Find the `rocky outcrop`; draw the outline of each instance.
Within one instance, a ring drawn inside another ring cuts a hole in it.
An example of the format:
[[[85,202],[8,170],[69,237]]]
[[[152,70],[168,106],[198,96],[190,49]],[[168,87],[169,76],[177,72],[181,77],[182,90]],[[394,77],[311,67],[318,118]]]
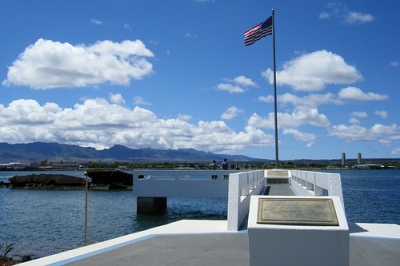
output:
[[[10,183],[6,183],[2,181],[0,181],[0,188],[8,188],[10,185]]]
[[[83,178],[61,174],[31,174],[33,175],[20,176],[16,176],[9,178],[9,183],[5,183],[1,182],[0,187],[3,188],[15,188],[38,189],[84,189],[86,180]],[[89,190],[117,190],[132,189],[133,179],[132,174],[129,174],[122,171],[114,170],[96,170],[92,171],[88,171],[87,174],[89,178],[90,176]]]
[[[84,188],[85,184],[85,179],[67,175],[59,174],[41,174],[37,175],[33,173],[32,175],[22,176],[15,176],[8,179],[10,183],[9,188],[20,188],[53,189],[69,189]]]

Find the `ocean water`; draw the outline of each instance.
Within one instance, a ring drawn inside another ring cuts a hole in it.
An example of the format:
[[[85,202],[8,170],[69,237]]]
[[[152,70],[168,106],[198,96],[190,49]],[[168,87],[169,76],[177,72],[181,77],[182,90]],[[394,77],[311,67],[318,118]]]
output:
[[[16,257],[24,255],[30,255],[35,258],[41,257],[84,246],[85,190],[37,190],[15,189],[0,189],[0,243],[14,243],[14,249],[10,255]],[[137,214],[135,209],[136,203],[131,191],[88,191],[88,230],[87,239],[89,244],[106,240],[183,219],[227,219],[227,199],[168,198],[168,210],[162,214]],[[371,223],[393,223],[400,224],[400,170],[346,170],[338,171],[341,175],[346,214],[349,221]],[[30,172],[0,172],[0,181],[6,182],[8,178],[17,175],[33,174]],[[68,172],[45,172],[49,173],[63,173],[84,178],[82,171]]]
[[[400,224],[400,170],[342,170],[337,172],[341,174],[342,187],[346,214],[349,221],[363,223],[391,223]]]

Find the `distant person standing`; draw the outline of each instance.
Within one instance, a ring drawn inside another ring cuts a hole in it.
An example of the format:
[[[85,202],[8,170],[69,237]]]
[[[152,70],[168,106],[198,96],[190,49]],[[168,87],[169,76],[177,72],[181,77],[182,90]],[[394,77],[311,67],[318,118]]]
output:
[[[224,170],[228,170],[228,163],[226,158],[225,158],[222,164],[222,169]],[[228,175],[224,175],[224,178],[222,179],[227,180],[228,179]]]
[[[235,170],[240,170],[240,165],[239,167],[238,163],[236,163]]]
[[[215,160],[213,160],[209,165],[210,169],[213,170],[217,170],[217,165]],[[216,180],[217,179],[217,175],[212,175],[212,180]]]

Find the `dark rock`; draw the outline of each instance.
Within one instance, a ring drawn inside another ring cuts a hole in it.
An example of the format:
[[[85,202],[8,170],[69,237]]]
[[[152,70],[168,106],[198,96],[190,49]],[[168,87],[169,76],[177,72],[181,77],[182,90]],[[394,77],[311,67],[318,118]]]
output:
[[[85,184],[85,179],[61,174],[39,174],[41,175],[31,174],[33,175],[21,176],[16,176],[9,178],[10,183],[10,187],[17,188],[41,188],[46,189],[62,187],[83,187]]]
[[[0,188],[8,188],[10,185],[10,183],[6,183],[2,181],[0,181]]]

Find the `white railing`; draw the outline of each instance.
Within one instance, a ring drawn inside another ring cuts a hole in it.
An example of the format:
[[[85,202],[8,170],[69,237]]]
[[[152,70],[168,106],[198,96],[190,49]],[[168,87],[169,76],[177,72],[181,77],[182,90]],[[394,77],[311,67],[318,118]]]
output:
[[[229,176],[228,208],[227,229],[229,231],[237,231],[247,216],[249,211],[250,199],[251,195],[259,195],[265,186],[264,182],[265,172],[264,170],[257,170],[259,171],[254,171],[239,173],[234,173]]]
[[[336,173],[330,173],[318,172],[306,171],[292,170],[291,186],[299,196],[338,196],[340,199],[344,210],[344,205],[342,189],[340,174]]]
[[[229,180],[224,180],[224,176],[229,176],[229,174],[239,172],[234,170],[136,170],[132,172],[133,176],[133,193],[135,197],[167,197],[218,198],[228,198],[228,188]],[[213,175],[217,175],[217,180],[211,180]]]

